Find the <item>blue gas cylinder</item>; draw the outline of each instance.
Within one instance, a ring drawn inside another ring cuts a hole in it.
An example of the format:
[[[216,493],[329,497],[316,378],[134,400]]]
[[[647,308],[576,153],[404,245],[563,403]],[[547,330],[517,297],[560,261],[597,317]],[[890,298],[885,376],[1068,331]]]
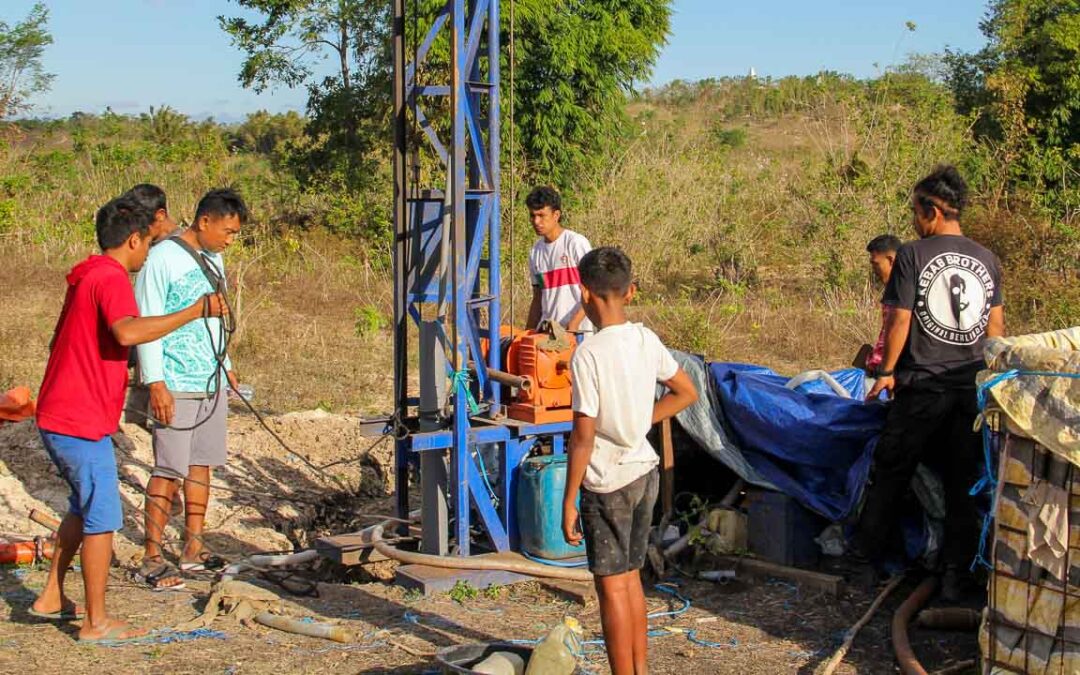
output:
[[[562,531],[562,506],[568,467],[568,457],[564,454],[536,456],[525,460],[520,467],[516,487],[516,504],[518,527],[521,548],[524,553],[534,557],[552,560],[559,560],[583,556],[585,552],[585,545],[571,546],[565,541]]]

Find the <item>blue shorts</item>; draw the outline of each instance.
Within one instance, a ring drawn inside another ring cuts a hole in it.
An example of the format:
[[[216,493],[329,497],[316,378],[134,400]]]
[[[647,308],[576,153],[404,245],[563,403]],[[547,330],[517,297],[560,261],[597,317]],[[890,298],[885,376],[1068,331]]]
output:
[[[119,490],[117,468],[112,440],[108,435],[97,442],[42,430],[41,435],[47,452],[72,490],[69,500],[69,513],[83,519],[83,534],[97,534],[111,532],[121,529],[123,524],[123,515]]]

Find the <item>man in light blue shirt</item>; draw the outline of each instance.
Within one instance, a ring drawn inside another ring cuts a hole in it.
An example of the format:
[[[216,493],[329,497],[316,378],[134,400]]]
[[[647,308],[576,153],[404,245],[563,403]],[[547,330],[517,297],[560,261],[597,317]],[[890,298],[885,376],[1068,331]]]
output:
[[[178,589],[184,585],[175,568],[162,558],[161,540],[180,481],[184,481],[185,545],[180,562],[181,571],[200,571],[220,566],[223,562],[203,549],[201,539],[209,497],[211,468],[226,464],[227,386],[237,386],[226,348],[229,327],[218,318],[207,317],[187,324],[163,339],[139,346],[140,375],[150,394],[150,407],[155,419],[153,434],[155,465],[147,490],[145,554],[140,574],[154,590]],[[222,253],[232,242],[249,215],[240,195],[227,188],[208,192],[198,204],[193,225],[154,247],[136,281],[136,296],[142,316],[164,315],[206,293],[226,291]]]

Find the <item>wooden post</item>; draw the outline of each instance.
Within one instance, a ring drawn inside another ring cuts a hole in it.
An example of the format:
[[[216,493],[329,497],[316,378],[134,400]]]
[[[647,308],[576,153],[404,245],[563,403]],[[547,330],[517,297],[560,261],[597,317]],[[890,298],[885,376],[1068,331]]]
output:
[[[661,479],[661,495],[663,514],[670,517],[674,510],[674,456],[671,429],[671,419],[665,419],[661,425],[662,446]]]

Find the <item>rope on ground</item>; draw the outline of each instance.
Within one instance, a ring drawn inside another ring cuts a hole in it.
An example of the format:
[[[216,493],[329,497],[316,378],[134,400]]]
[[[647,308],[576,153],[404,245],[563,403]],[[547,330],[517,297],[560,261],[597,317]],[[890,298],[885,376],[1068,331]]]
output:
[[[649,628],[647,635],[650,639],[678,635],[685,635],[688,641],[698,646],[709,648],[737,648],[739,644],[737,639],[733,638],[728,642],[713,642],[698,637],[697,630],[671,626],[658,628]],[[682,616],[692,608],[692,601],[681,593],[674,582],[664,582],[653,586],[656,591],[672,596],[676,600],[682,603],[680,607],[667,611],[655,611],[648,614],[646,618],[651,619]],[[579,659],[586,658],[592,653],[603,650],[605,643],[604,639],[580,640],[580,648],[575,654]],[[511,644],[526,645],[535,645],[540,643],[541,639],[513,639],[505,641]],[[421,625],[415,615],[407,611],[405,620],[416,625]]]
[[[113,642],[107,641],[96,643],[100,646],[111,648],[152,644],[167,644],[179,642],[186,642],[203,639],[209,639],[224,640],[228,638],[224,632],[203,628],[188,631],[177,631],[169,630],[155,631],[142,637]]]

